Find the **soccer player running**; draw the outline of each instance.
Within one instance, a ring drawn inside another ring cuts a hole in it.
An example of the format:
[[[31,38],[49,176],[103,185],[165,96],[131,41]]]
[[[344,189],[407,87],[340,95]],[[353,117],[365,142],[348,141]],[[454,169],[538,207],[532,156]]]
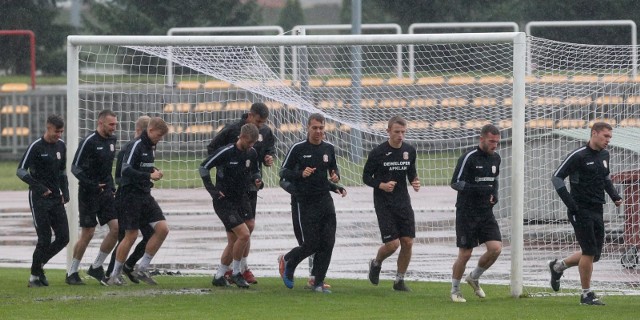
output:
[[[116,191],[115,200],[115,206],[119,222],[124,219],[123,214],[124,208],[127,204],[122,201],[121,177],[122,167],[125,151],[129,149],[131,145],[139,138],[143,131],[146,131],[150,117],[145,115],[138,118],[135,124],[135,138],[127,143],[116,156],[115,178],[115,182],[118,187]],[[133,273],[135,265],[144,255],[146,245],[149,239],[153,234],[153,228],[148,224],[140,225],[140,230],[142,234],[143,238],[136,246],[123,265],[123,272],[132,283],[138,284],[139,280],[135,277]],[[118,243],[113,251],[106,273],[106,275],[110,275],[113,271],[116,259],[116,253],[120,242],[124,239],[125,233],[124,228],[118,228]],[[107,284],[104,280],[102,284]],[[108,276],[105,280],[108,280]]]
[[[240,132],[242,126],[249,123],[253,124],[258,128],[259,132],[258,138],[253,147],[256,151],[258,155],[258,168],[261,172],[263,165],[269,167],[273,165],[275,149],[275,139],[270,127],[265,124],[269,115],[269,111],[266,105],[260,101],[252,104],[248,113],[242,115],[238,121],[225,126],[213,139],[207,147],[208,154],[211,155],[217,150],[229,144],[235,143],[238,139]],[[248,195],[251,210],[244,212],[242,216],[245,223],[249,229],[250,235],[255,227],[255,221],[258,189],[253,182],[249,182]],[[257,280],[248,266],[247,260],[250,250],[250,239],[241,258],[241,271],[244,278],[249,284],[257,284]],[[225,274],[227,281],[231,281],[231,270]]]
[[[121,277],[123,266],[131,248],[137,237],[142,226],[147,225],[153,227],[153,234],[148,241],[143,257],[133,275],[139,280],[151,285],[157,284],[147,271],[151,261],[165,240],[169,232],[168,225],[161,209],[151,193],[154,181],[159,181],[163,176],[163,172],[154,166],[156,145],[168,131],[168,127],[164,120],[158,117],[152,117],[149,121],[148,127],[124,152],[120,184],[122,203],[126,204],[122,209],[122,220],[118,222],[125,231],[125,236],[118,246],[114,268],[108,281],[108,285],[122,285]]]
[[[489,124],[481,128],[479,145],[460,156],[451,181],[451,187],[458,191],[456,206],[456,244],[459,249],[457,258],[453,265],[452,276],[451,301],[456,302],[466,302],[460,290],[460,283],[466,267],[474,248],[483,243],[486,245],[486,251],[479,259],[476,268],[464,278],[478,297],[485,298],[485,294],[479,284],[479,278],[486,270],[490,268],[500,255],[502,247],[501,234],[498,224],[493,213],[493,207],[498,201],[498,177],[500,169],[501,159],[496,151],[500,138],[500,133],[497,127]]]
[[[293,183],[298,216],[298,222],[303,241],[301,245],[294,248],[286,254],[278,257],[279,268],[280,274],[286,287],[293,288],[295,270],[300,262],[311,255],[315,254],[313,265],[315,280],[315,286],[311,289],[315,292],[332,293],[329,289],[323,286],[330,261],[335,241],[336,223],[336,216],[333,200],[329,192],[332,190],[330,182],[338,183],[340,179],[336,159],[334,145],[324,141],[325,117],[321,114],[315,113],[310,115],[307,125],[307,139],[293,145],[287,154],[280,170],[280,177]],[[346,196],[346,190],[342,187],[338,190],[342,197]]]
[[[199,168],[199,172],[206,189],[212,197],[213,205],[216,214],[220,219],[225,227],[227,236],[227,244],[221,256],[221,263],[211,283],[215,286],[228,286],[225,274],[231,265],[232,269],[231,281],[241,288],[248,288],[249,284],[243,276],[241,264],[241,260],[249,242],[250,232],[244,218],[245,213],[250,210],[247,193],[250,182],[256,190],[262,187],[262,180],[258,167],[258,154],[252,147],[258,139],[260,130],[254,125],[250,123],[241,127],[239,138],[234,144],[230,144],[215,151],[204,160]],[[216,184],[214,185],[210,176],[210,170],[216,166]]]
[[[573,227],[581,250],[574,253],[562,260],[556,259],[548,263],[551,275],[550,285],[555,292],[560,290],[560,279],[566,269],[578,265],[582,290],[580,303],[584,305],[605,305],[590,288],[593,264],[600,259],[604,241],[603,205],[606,201],[604,194],[605,190],[617,207],[621,205],[622,199],[615,189],[609,175],[610,171],[609,153],[606,149],[612,137],[612,126],[604,122],[597,122],[592,125],[589,140],[587,144],[571,152],[553,174],[552,181],[554,188],[568,209],[568,219]],[[564,180],[569,176],[571,191],[567,190]]]
[[[96,130],[87,136],[79,145],[73,160],[71,171],[79,181],[78,199],[79,203],[79,219],[81,230],[80,235],[73,249],[73,258],[68,270],[65,282],[70,285],[85,285],[78,273],[79,266],[86,249],[94,235],[98,222],[101,226],[108,225],[109,231],[105,236],[100,246],[98,255],[93,263],[86,272],[100,282],[104,281],[105,274],[102,264],[117,243],[118,223],[114,205],[115,186],[112,174],[113,160],[116,153],[115,148],[117,139],[114,135],[117,124],[117,115],[112,111],[107,109],[101,111],[98,116],[98,121]]]
[[[50,285],[43,270],[44,265],[67,245],[69,241],[69,228],[64,204],[69,201],[68,179],[65,172],[66,160],[66,146],[61,137],[64,130],[64,121],[59,115],[50,115],[46,121],[46,131],[43,136],[31,143],[20,161],[16,174],[23,181],[29,185],[29,200],[33,221],[37,236],[37,243],[34,251],[28,287],[41,287]],[[52,242],[52,229],[56,239]]]
[[[374,205],[381,234],[383,245],[379,247],[376,257],[369,262],[369,279],[372,284],[378,285],[382,262],[391,255],[400,247],[400,252],[398,257],[396,277],[392,288],[397,291],[412,291],[405,285],[404,277],[411,259],[413,240],[415,236],[415,220],[407,185],[407,178],[416,193],[420,188],[420,183],[416,170],[416,148],[404,142],[407,127],[407,123],[401,116],[392,116],[388,122],[387,132],[389,136],[389,140],[374,148],[369,154],[363,170],[363,182],[374,189]]]

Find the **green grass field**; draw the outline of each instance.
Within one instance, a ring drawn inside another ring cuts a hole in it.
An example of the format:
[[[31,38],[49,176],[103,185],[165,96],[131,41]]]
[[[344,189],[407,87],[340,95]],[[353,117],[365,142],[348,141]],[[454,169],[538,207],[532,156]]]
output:
[[[316,293],[305,290],[299,282],[293,290],[286,289],[279,278],[260,278],[259,283],[248,289],[212,287],[209,276],[157,276],[159,285],[153,287],[141,284],[122,287],[103,287],[90,278],[85,278],[87,285],[70,287],[64,283],[64,271],[51,269],[47,274],[51,286],[43,288],[27,288],[28,269],[0,268],[0,319],[278,319],[538,319],[637,319],[639,300],[637,296],[608,296],[603,299],[608,306],[598,307],[578,305],[578,296],[558,296],[519,298],[510,297],[508,287],[484,285],[488,297],[482,300],[475,297],[468,286],[463,286],[463,293],[469,302],[462,304],[455,304],[449,301],[449,283],[409,282],[413,291],[408,293],[393,292],[390,280],[384,280],[376,287],[363,280],[330,279],[333,289],[333,294]]]

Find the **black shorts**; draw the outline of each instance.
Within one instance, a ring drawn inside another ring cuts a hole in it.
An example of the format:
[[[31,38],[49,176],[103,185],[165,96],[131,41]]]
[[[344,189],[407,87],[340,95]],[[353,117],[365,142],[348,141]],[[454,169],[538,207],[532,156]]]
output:
[[[374,201],[374,205],[383,244],[384,243],[403,237],[415,238],[415,221],[414,212],[411,207],[398,207],[391,204],[381,203],[378,201]]]
[[[113,194],[109,189],[99,193],[90,192],[86,191],[81,188],[78,195],[79,213],[80,228],[92,228],[96,227],[98,223],[102,226],[114,219],[117,219],[117,216],[114,203],[115,203]]]
[[[472,249],[483,243],[490,241],[502,241],[500,229],[491,208],[481,209],[477,209],[469,215],[468,209],[456,208],[456,245],[460,248]]]
[[[584,255],[593,256],[595,261],[599,260],[602,250],[604,242],[605,231],[603,219],[603,211],[601,206],[598,208],[580,208],[578,214],[574,215],[569,214],[569,219],[574,229],[577,240]]]
[[[145,225],[155,222],[166,220],[160,207],[151,194],[146,193],[135,190],[131,191],[127,190],[122,190],[121,199],[119,206],[121,209],[121,219],[119,219],[119,226],[125,230],[140,230]]]
[[[241,200],[236,200],[226,197],[220,198],[222,199],[213,200],[213,207],[216,214],[222,222],[227,232],[232,232],[232,229],[239,225],[244,223],[245,220],[250,220],[249,216],[250,208],[246,197]]]

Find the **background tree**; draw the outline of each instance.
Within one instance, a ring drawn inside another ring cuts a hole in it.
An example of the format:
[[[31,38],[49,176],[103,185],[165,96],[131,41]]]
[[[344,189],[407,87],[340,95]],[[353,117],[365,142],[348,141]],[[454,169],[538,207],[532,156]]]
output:
[[[304,13],[299,1],[300,0],[287,0],[285,7],[281,11],[279,15],[278,24],[280,26],[286,31],[292,30],[294,26],[299,25],[305,24]]]
[[[56,0],[2,0],[0,6],[0,30],[14,30],[19,29],[32,30],[36,37],[36,58],[37,68],[47,74],[62,74],[66,69],[66,58],[64,47],[66,37],[71,31],[70,26],[66,25],[55,24],[53,20],[57,17]],[[9,74],[17,74],[22,75],[29,74],[30,67],[29,52],[29,37],[1,36],[0,41],[0,68]]]

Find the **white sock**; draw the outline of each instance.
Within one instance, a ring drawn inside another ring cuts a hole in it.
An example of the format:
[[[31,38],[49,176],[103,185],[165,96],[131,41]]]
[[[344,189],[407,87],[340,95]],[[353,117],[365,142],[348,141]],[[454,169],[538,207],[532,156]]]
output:
[[[30,282],[34,281],[39,280],[39,276],[31,275],[30,276],[29,280]]]
[[[452,279],[452,284],[451,293],[459,292],[460,290],[460,285],[461,279]]]
[[[553,267],[556,272],[562,272],[568,268],[564,260],[557,260]]]
[[[472,279],[479,279],[480,277],[487,269],[477,266],[471,273],[470,275]]]
[[[101,267],[107,257],[109,253],[107,253],[100,251],[98,255],[92,265],[92,268],[97,268]]]
[[[223,277],[225,273],[229,270],[229,266],[222,264],[220,264],[217,270],[217,272],[215,276],[216,279]]]
[[[405,273],[403,273],[397,272],[396,275],[395,281],[396,283],[400,281],[404,280]]]
[[[248,268],[247,257],[243,257],[240,261],[241,265],[240,266],[241,272],[243,272],[247,270]]]
[[[232,265],[232,271],[234,275],[238,273],[241,273],[240,264],[241,264],[240,260],[233,260]]]
[[[80,263],[80,260],[74,258],[73,260],[72,258],[72,262],[70,266],[68,271],[67,276],[69,276],[74,273],[78,272],[79,267]]]
[[[582,289],[582,297],[586,297],[589,292],[591,292],[591,289],[589,288],[585,289]]]
[[[145,252],[138,266],[138,270],[141,271],[146,271],[148,268],[150,264],[150,263],[154,256],[151,255]]]
[[[313,265],[315,254],[308,256],[309,270],[309,274],[312,274],[313,266]]]
[[[111,277],[118,277],[122,272],[122,270],[124,262],[119,262],[121,261],[116,260],[114,264],[114,268],[111,274]]]

